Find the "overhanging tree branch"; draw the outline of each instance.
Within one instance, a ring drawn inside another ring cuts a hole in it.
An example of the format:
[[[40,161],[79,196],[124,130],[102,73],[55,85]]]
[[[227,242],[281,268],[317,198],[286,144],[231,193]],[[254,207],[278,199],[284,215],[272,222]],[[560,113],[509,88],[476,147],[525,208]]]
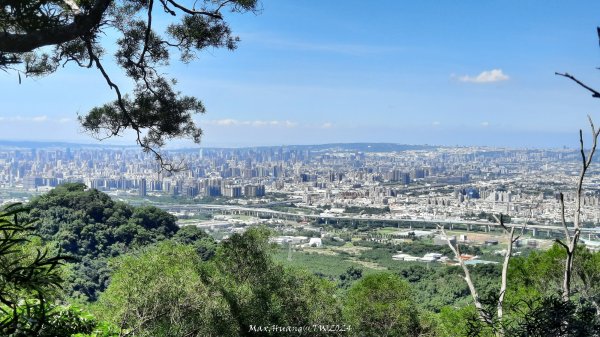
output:
[[[561,222],[563,227],[565,238],[567,241],[567,243],[570,243],[571,239],[566,222],[565,213],[564,195],[561,191],[559,194],[560,209],[561,208],[560,213],[561,211]]]
[[[203,11],[199,11],[185,7],[176,2],[172,0],[166,0],[167,2],[171,4],[175,7],[190,15],[204,15],[217,19],[222,19],[222,15],[218,12],[224,4],[229,2],[230,1],[226,1],[221,5],[219,5],[218,9],[214,12]]]
[[[80,13],[75,15],[73,21],[69,24],[54,26],[50,26],[40,30],[22,33],[10,33],[6,31],[0,31],[0,52],[5,53],[21,53],[30,52],[38,48],[51,45],[55,45],[71,41],[87,34],[99,25],[106,11],[113,0],[96,0],[90,10],[84,14]],[[66,2],[74,2],[70,0]]]
[[[155,31],[153,12],[157,7],[157,0],[131,0],[125,1],[103,0],[38,0],[0,1],[0,69],[7,71],[16,71],[20,83],[22,74],[29,76],[43,76],[54,72],[71,61],[81,67],[96,67],[108,85],[116,94],[116,100],[92,109],[79,119],[84,129],[100,140],[121,134],[127,130],[133,130],[136,134],[136,142],[147,153],[153,154],[163,170],[176,171],[186,167],[168,162],[160,151],[167,141],[176,138],[188,138],[199,144],[202,131],[194,122],[193,114],[206,112],[198,98],[182,95],[174,88],[176,81],[165,77],[160,68],[169,65],[172,49],[178,53],[182,62],[188,62],[196,57],[196,53],[210,47],[235,49],[240,38],[233,36],[221,13],[227,6],[233,12],[256,11],[257,0],[198,0],[190,7],[176,0],[158,0],[166,12],[174,16],[181,15],[181,19],[166,25],[162,33]],[[100,44],[105,39],[116,45],[115,59],[123,74],[133,82],[133,91],[125,94],[109,75],[103,62],[104,51]],[[55,48],[40,48],[53,45]]]

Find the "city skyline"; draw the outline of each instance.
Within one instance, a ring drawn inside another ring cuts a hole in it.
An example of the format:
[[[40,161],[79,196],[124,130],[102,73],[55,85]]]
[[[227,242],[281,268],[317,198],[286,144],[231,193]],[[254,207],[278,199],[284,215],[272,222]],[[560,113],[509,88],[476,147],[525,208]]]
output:
[[[600,5],[589,1],[566,5],[558,2],[448,3],[443,4],[395,2],[381,3],[365,10],[359,2],[346,3],[345,7],[314,2],[299,3],[263,1],[260,15],[230,16],[232,29],[242,40],[236,52],[216,50],[201,54],[199,59],[187,65],[174,64],[163,70],[177,78],[181,92],[199,97],[207,106],[207,114],[195,118],[204,133],[201,147],[228,146],[226,147],[362,142],[386,142],[406,144],[509,146],[514,147],[577,147],[579,128],[587,129],[587,113],[596,118],[596,101],[584,90],[568,80],[554,75],[555,71],[568,71],[593,86],[600,59],[594,14]],[[0,132],[3,139],[95,143],[94,139],[81,132],[75,117],[114,98],[98,72],[67,67],[50,76],[39,79],[25,79],[19,84],[15,73],[2,73],[3,108],[0,112]],[[134,145],[133,137],[109,139],[103,143]],[[117,80],[125,83],[115,67],[109,67]],[[191,146],[191,143],[173,141],[171,147]]]
[[[469,148],[354,144],[343,146],[313,146],[213,149],[172,153],[174,160],[185,160],[187,169],[180,172],[157,172],[157,165],[134,148],[64,148],[57,145],[45,148],[5,148],[0,145],[0,184],[3,189],[0,197],[4,202],[27,201],[31,195],[47,192],[62,184],[74,183],[105,192],[114,198],[139,202],[167,202],[175,213],[183,205],[215,207],[222,209],[247,211],[246,206],[261,207],[261,212],[271,212],[263,208],[292,203],[309,213],[283,212],[288,216],[337,217],[339,213],[358,212],[363,208],[381,210],[371,214],[371,220],[452,221],[482,219],[481,214],[501,212],[523,223],[535,207],[535,220],[542,226],[559,221],[559,210],[556,206],[558,192],[563,190],[568,208],[573,207],[575,191],[572,186],[580,160],[578,151],[563,149],[495,149],[476,147]],[[598,182],[593,179],[585,182],[584,221],[599,221],[600,196],[597,192]]]

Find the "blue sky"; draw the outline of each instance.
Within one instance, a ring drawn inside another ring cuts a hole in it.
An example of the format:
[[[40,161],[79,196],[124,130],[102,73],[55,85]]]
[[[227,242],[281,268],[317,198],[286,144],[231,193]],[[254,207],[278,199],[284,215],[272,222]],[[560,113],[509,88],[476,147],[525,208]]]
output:
[[[378,1],[263,0],[261,14],[227,15],[232,27],[242,40],[236,51],[210,50],[188,65],[173,64],[164,71],[179,79],[179,87],[184,93],[202,98],[208,112],[196,119],[205,132],[202,145],[207,146],[310,144],[330,142],[386,142],[420,144],[537,147],[577,146],[578,128],[587,128],[587,113],[600,122],[600,101],[568,80],[554,75],[554,71],[567,71],[600,89],[600,51],[596,29],[600,22],[600,2],[594,1]],[[15,74],[1,74],[0,138],[94,142],[92,138],[80,132],[75,116],[114,98],[98,72],[68,67],[47,78],[28,80],[19,85]],[[111,142],[131,143],[129,136]],[[126,79],[115,76],[123,85]],[[172,146],[185,145],[176,141]]]

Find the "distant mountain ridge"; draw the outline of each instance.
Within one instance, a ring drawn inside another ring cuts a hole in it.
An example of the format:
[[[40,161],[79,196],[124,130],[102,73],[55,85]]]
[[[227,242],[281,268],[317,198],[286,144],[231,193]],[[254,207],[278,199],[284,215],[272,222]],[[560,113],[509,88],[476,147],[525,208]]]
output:
[[[387,152],[413,150],[429,150],[438,148],[441,146],[425,145],[415,145],[391,143],[328,143],[324,144],[304,145],[282,145],[260,146],[230,147],[232,148],[222,147],[203,147],[204,149],[217,150],[239,150],[256,149],[283,148],[293,150],[311,150],[318,151],[331,149],[335,149],[349,151],[372,152]],[[172,151],[196,151],[199,149],[182,148]]]
[[[42,141],[30,141],[8,140],[0,140],[0,148],[34,148],[38,149],[43,148],[127,148],[136,147],[136,145],[125,145],[103,144],[84,144],[80,143],[60,142],[50,141],[46,142]]]
[[[414,150],[425,150],[438,148],[440,146],[426,145],[415,145],[391,143],[325,143],[327,144],[303,145],[281,145],[259,146],[227,147],[207,147],[203,146],[198,148],[182,148],[166,149],[166,151],[182,152],[197,151],[200,149],[219,150],[236,150],[257,149],[280,148],[299,150],[313,150],[317,151],[329,149],[336,149],[348,151],[375,152],[384,152]],[[136,148],[137,145],[94,144],[71,143],[67,142],[24,141],[8,140],[0,140],[0,148],[25,148],[29,149],[33,148],[37,149],[52,148]]]

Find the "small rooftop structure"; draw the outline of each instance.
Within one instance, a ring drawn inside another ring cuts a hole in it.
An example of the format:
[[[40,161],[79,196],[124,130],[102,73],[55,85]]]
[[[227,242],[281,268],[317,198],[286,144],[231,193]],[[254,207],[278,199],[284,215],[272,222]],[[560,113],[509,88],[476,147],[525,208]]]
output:
[[[473,259],[471,260],[463,262],[467,265],[488,264],[498,264],[498,262],[493,261],[481,260],[477,259]]]
[[[287,244],[297,244],[308,241],[308,238],[304,236],[278,236],[280,237],[275,237],[270,239],[269,241],[280,245]]]
[[[428,253],[421,257],[414,256],[400,252],[398,252],[398,254],[393,255],[392,258],[393,260],[402,261],[413,262],[417,261],[422,262],[439,262],[446,261],[447,259],[448,258],[439,253]]]
[[[310,238],[308,245],[312,247],[322,247],[322,242],[321,238]]]
[[[471,255],[467,254],[461,254],[460,257],[460,259],[464,261],[468,261],[476,259],[478,256]]]

